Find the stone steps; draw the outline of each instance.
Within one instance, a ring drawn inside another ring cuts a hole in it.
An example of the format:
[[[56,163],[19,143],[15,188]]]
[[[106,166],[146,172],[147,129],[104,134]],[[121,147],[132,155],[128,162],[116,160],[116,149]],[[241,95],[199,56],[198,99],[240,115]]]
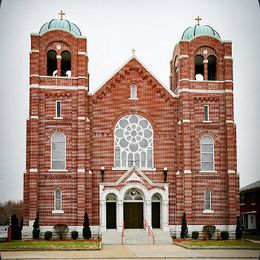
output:
[[[109,230],[109,229],[103,232],[102,233],[102,244],[111,245],[117,245],[122,244],[122,232],[115,230],[117,229],[113,229]]]
[[[124,244],[127,245],[147,245],[152,244],[152,242],[151,238],[148,237],[147,232],[143,229],[125,229],[124,234]]]

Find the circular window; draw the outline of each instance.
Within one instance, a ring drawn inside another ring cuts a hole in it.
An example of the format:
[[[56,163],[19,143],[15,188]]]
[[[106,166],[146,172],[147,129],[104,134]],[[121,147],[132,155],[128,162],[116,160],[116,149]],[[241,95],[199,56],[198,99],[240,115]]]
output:
[[[115,167],[130,167],[135,166],[139,168],[153,168],[153,160],[152,156],[153,150],[153,130],[148,120],[142,116],[138,115],[128,115],[119,120],[115,128]]]

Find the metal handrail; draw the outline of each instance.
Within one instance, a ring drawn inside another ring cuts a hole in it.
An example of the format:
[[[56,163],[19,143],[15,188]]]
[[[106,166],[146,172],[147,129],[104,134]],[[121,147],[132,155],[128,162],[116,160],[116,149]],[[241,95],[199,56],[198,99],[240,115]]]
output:
[[[154,246],[155,235],[151,228],[147,222],[145,218],[144,220],[144,227],[147,231],[148,235],[148,237],[151,236],[153,243]]]
[[[124,243],[124,223],[123,221],[122,232],[122,246]]]

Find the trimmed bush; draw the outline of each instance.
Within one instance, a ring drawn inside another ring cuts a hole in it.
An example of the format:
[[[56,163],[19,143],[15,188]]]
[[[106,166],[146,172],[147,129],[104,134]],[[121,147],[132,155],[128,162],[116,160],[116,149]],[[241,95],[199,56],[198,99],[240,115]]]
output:
[[[188,230],[186,218],[186,214],[184,211],[182,218],[181,231],[180,235],[182,239],[187,238],[188,236]]]
[[[192,239],[197,240],[199,237],[199,232],[197,231],[193,231],[192,234]]]
[[[204,238],[207,239],[211,239],[213,236],[215,232],[216,228],[215,226],[211,225],[206,225],[204,226],[202,232],[203,230]]]
[[[46,240],[50,240],[52,237],[52,232],[50,231],[46,231],[44,235],[44,239]]]
[[[83,227],[83,238],[86,239],[90,239],[92,235],[91,232],[89,225],[89,220],[87,212],[85,212]]]
[[[53,227],[56,233],[60,240],[62,240],[66,237],[69,230],[68,226],[64,224],[57,224]]]
[[[220,235],[222,240],[228,240],[229,238],[229,233],[226,231],[222,231]]]
[[[40,232],[39,225],[39,213],[37,213],[33,226],[33,239],[39,239]]]
[[[78,231],[72,231],[71,234],[71,238],[73,239],[77,239],[78,237]]]

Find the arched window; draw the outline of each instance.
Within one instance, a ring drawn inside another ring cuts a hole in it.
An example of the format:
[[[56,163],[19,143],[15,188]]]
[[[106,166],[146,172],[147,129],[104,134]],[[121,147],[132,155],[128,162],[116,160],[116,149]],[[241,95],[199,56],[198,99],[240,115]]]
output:
[[[47,57],[47,75],[50,76],[57,76],[53,74],[57,71],[57,55],[56,51],[52,50],[50,50],[49,52],[48,50]]]
[[[130,88],[131,88],[130,93],[130,99],[137,99],[137,86],[134,84],[132,84]]]
[[[57,170],[65,170],[66,166],[66,150],[65,137],[63,134],[59,133],[55,133],[52,137],[51,146],[51,156],[52,154],[51,161],[51,165],[52,169]]]
[[[116,125],[114,135],[115,167],[120,168],[129,168],[133,166],[140,168],[153,168],[153,130],[148,120],[142,116],[138,115],[129,115],[120,119]]]
[[[204,194],[204,209],[207,210],[211,210],[211,192],[207,190]]]
[[[216,80],[216,60],[215,56],[212,55],[208,57],[208,80]]]
[[[201,140],[201,170],[204,171],[214,171],[214,143],[212,137],[208,136],[204,136]]]
[[[204,76],[204,67],[203,60],[204,60],[203,56],[199,55],[196,55],[195,58],[195,79],[197,80],[201,80],[199,81],[203,80]],[[199,75],[201,76],[196,76]]]
[[[62,192],[59,190],[55,190],[54,193],[54,210],[57,211],[61,211],[62,209]]]
[[[61,55],[61,76],[63,76],[70,77],[71,75],[71,56],[70,52],[66,51],[63,51]]]
[[[117,201],[117,196],[115,194],[111,193],[109,193],[106,197],[106,201]]]
[[[136,189],[131,189],[127,191],[124,197],[124,200],[143,200],[143,195]]]

